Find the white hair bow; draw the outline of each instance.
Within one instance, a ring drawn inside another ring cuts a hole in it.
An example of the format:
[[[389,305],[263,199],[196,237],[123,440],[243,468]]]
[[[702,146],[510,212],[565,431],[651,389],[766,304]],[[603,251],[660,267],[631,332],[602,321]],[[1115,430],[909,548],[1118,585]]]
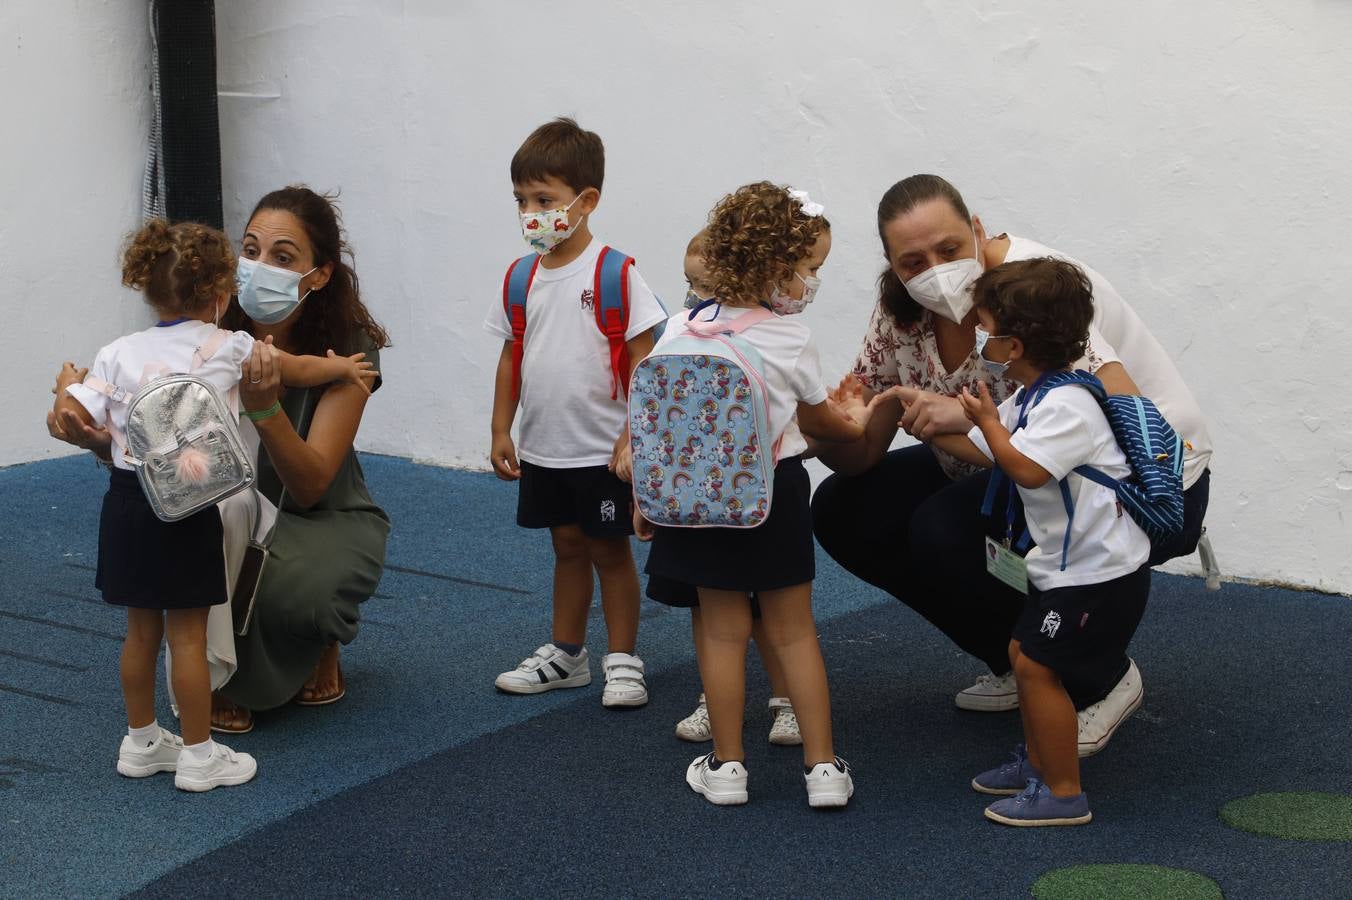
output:
[[[822,204],[812,201],[806,191],[802,190],[788,190],[789,196],[799,202],[802,211],[806,216],[813,217],[821,216],[824,212],[824,208]]]

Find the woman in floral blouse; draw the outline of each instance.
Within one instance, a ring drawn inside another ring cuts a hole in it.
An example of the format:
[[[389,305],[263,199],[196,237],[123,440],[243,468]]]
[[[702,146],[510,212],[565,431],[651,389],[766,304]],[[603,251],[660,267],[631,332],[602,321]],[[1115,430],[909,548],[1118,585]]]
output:
[[[814,528],[821,545],[847,570],[903,600],[991,670],[956,696],[960,708],[995,711],[1018,707],[1018,698],[1007,654],[1010,637],[1023,597],[985,573],[983,536],[1004,537],[1005,519],[980,513],[990,473],[975,470],[924,442],[941,433],[965,433],[970,428],[956,395],[985,381],[997,405],[1016,389],[1016,384],[987,370],[975,350],[976,317],[969,287],[984,269],[1018,259],[1063,255],[1027,239],[1009,235],[987,236],[979,218],[971,215],[955,187],[935,175],[915,175],[892,186],[879,202],[878,227],[888,265],[879,281],[879,298],[852,375],[839,389],[846,393],[862,390],[865,401],[893,386],[908,389],[873,416],[866,441],[820,449],[820,458],[837,473],[820,485],[813,500]],[[1194,552],[1207,502],[1211,447],[1202,413],[1168,355],[1112,286],[1095,271],[1079,263],[1091,280],[1096,306],[1087,355],[1076,367],[1092,370],[1112,393],[1142,393],[1154,400],[1190,447],[1185,458],[1186,518],[1184,534],[1168,545],[1153,548],[1151,564]],[[1105,685],[1101,697],[1085,699],[1081,708],[1132,686],[1120,703],[1140,702],[1139,675],[1132,666],[1116,685]],[[923,443],[888,452],[898,426]],[[1003,493],[994,508],[1005,510]]]

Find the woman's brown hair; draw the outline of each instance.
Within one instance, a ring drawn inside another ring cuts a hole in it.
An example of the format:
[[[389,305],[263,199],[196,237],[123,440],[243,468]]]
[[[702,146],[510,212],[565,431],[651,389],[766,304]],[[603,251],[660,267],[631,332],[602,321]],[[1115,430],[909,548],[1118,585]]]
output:
[[[880,199],[877,214],[877,224],[887,263],[878,280],[879,302],[898,324],[910,324],[920,320],[924,309],[912,299],[891,265],[891,253],[885,234],[885,227],[896,218],[909,212],[922,203],[937,199],[945,200],[964,221],[970,222],[972,218],[960,194],[954,186],[939,176],[928,174],[917,174],[897,182]]]
[[[227,292],[233,292],[236,260],[229,239],[218,230],[198,223],[187,222],[172,224],[157,218],[149,221],[129,239],[123,255],[122,284],[141,291],[149,304],[167,313],[196,313]]]
[[[720,300],[753,303],[767,299],[771,288],[791,278],[796,264],[808,256],[817,239],[831,227],[823,216],[810,216],[803,212],[801,203],[782,187],[763,181],[743,186],[720,200],[711,213],[702,252],[708,271],[708,284]]]
[[[305,301],[291,334],[296,352],[321,356],[329,349],[346,354],[364,349],[367,339],[377,349],[390,345],[388,334],[372,316],[360,299],[358,278],[353,263],[353,254],[344,237],[339,211],[333,202],[337,195],[320,194],[303,185],[293,185],[265,194],[248,218],[251,222],[262,210],[277,210],[291,213],[300,221],[313,249],[313,266],[333,265],[332,273],[325,287],[313,291]],[[223,327],[251,331],[251,322],[235,300],[224,318]]]

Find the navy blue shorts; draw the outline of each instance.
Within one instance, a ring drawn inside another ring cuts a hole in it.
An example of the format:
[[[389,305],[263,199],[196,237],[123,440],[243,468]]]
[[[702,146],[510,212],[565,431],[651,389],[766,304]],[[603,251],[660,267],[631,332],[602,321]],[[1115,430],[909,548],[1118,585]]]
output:
[[[650,577],[649,596],[674,606],[696,605],[688,588],[698,587],[749,592],[785,588],[811,581],[815,578],[815,552],[810,509],[810,480],[799,456],[780,460],[774,471],[773,500],[768,517],[755,528],[710,527],[702,528],[654,526],[654,538],[645,571]],[[681,602],[682,595],[691,602]]]
[[[576,468],[551,468],[539,466],[522,460],[517,513],[517,525],[528,528],[548,528],[575,524],[580,526],[584,534],[593,537],[627,536],[633,534],[631,486],[620,479],[604,465]]]
[[[1128,666],[1126,651],[1142,618],[1149,595],[1151,571],[1147,564],[1134,572],[1106,582],[1070,586],[1041,591],[1030,585],[1026,604],[1013,632],[1014,639],[1020,642],[1022,654],[1056,672],[1078,709],[1105,696],[1121,678]]]

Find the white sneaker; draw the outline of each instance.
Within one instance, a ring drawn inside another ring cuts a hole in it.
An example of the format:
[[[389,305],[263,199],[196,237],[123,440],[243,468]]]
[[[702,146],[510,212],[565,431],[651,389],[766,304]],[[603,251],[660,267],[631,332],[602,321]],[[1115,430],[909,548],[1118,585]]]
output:
[[[676,735],[679,739],[691,742],[705,742],[711,740],[712,734],[705,696],[701,692],[696,709],[688,716],[677,723],[675,730]]]
[[[1105,698],[1077,713],[1078,725],[1078,755],[1083,758],[1099,753],[1107,744],[1119,726],[1140,707],[1143,697],[1143,685],[1139,670],[1133,660],[1129,660],[1129,667],[1126,673]]]
[[[854,788],[850,769],[847,762],[836,756],[834,763],[819,763],[804,775],[809,805],[814,808],[829,807],[844,807],[852,796]]]
[[[182,738],[166,730],[161,727],[155,740],[147,746],[140,746],[128,735],[123,737],[120,745],[116,767],[119,774],[132,778],[142,778],[161,772],[174,772],[183,746]]]
[[[496,688],[501,691],[517,694],[532,694],[560,688],[574,688],[589,685],[591,678],[588,655],[584,646],[576,658],[559,649],[551,642],[540,647],[514,669],[500,674],[495,681]]]
[[[211,757],[201,763],[191,754],[185,751],[179,757],[175,779],[175,787],[181,790],[195,792],[205,792],[220,786],[234,786],[243,784],[255,778],[257,769],[256,760],[249,754],[236,752],[216,741]]]
[[[1019,702],[1015,676],[1012,671],[1004,675],[983,674],[977,678],[975,684],[959,692],[955,698],[956,705],[960,708],[968,710],[989,712],[1004,711],[1018,708]]]
[[[641,659],[635,655],[615,651],[603,657],[603,666],[605,677],[605,684],[602,696],[602,705],[608,708],[634,708],[648,704],[649,698],[644,678],[644,665]]]
[[[796,746],[802,744],[802,739],[797,719],[789,699],[785,697],[773,697],[769,700],[768,705],[774,716],[768,739],[771,744],[783,746]]]
[[[710,767],[715,754],[711,753],[694,759],[687,769],[686,780],[690,787],[710,802],[717,805],[736,805],[745,804],[748,800],[747,784],[748,774],[744,764],[735,761],[723,762],[717,770]]]

